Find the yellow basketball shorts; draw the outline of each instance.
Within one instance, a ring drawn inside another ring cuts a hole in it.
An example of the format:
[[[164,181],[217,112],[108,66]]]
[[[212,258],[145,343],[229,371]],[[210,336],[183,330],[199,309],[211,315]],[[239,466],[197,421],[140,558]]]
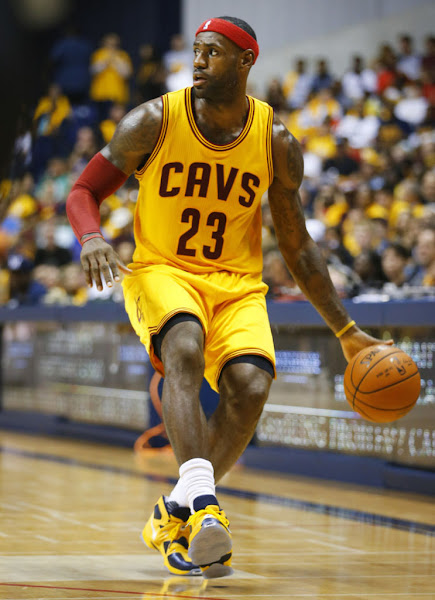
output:
[[[218,391],[218,382],[223,366],[230,360],[241,355],[255,355],[264,357],[270,361],[275,369],[275,355],[273,341],[266,307],[265,296],[267,287],[258,276],[236,274],[225,271],[201,274],[195,274],[167,265],[155,265],[138,268],[133,264],[134,271],[125,277],[123,283],[126,310],[134,329],[147,350],[153,367],[164,377],[163,364],[155,354],[151,340],[152,336],[159,333],[168,320],[176,314],[185,313],[195,315],[202,324],[205,338],[204,348],[205,368],[204,376],[214,390]]]

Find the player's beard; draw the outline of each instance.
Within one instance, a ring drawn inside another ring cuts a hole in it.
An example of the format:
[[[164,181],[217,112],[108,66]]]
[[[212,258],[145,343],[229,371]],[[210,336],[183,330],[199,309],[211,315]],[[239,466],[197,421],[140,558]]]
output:
[[[228,72],[224,77],[216,78],[208,76],[205,85],[203,89],[194,88],[194,92],[196,97],[215,103],[222,104],[231,104],[234,100],[242,86],[235,73]]]

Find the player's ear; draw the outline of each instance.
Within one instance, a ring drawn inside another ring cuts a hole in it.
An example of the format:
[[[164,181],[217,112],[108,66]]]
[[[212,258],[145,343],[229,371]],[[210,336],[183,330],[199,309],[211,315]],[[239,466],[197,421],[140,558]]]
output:
[[[242,52],[240,58],[240,64],[242,69],[249,69],[253,66],[255,58],[254,53],[252,50],[248,49]]]

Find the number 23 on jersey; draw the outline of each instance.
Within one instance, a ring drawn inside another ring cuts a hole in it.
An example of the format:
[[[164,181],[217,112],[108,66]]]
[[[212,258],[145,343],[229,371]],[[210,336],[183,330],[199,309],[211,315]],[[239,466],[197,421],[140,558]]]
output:
[[[212,259],[217,259],[221,256],[224,242],[224,236],[226,225],[226,215],[221,212],[212,212],[207,216],[206,225],[211,228],[211,239],[214,240],[214,245],[204,245],[202,251],[205,258]],[[180,236],[177,249],[177,254],[181,256],[196,256],[196,249],[188,246],[188,242],[197,234],[202,216],[199,210],[194,208],[186,208],[183,212],[181,218],[182,223],[190,223],[190,228]]]

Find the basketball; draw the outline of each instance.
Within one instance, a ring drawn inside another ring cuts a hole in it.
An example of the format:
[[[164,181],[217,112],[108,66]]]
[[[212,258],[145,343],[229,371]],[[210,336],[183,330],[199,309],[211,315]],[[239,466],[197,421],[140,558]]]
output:
[[[346,397],[352,408],[366,420],[381,423],[391,422],[401,418],[409,412],[417,402],[420,391],[420,375],[417,367],[412,358],[402,350],[394,346],[380,344],[363,349],[348,363],[344,377],[344,388]]]

